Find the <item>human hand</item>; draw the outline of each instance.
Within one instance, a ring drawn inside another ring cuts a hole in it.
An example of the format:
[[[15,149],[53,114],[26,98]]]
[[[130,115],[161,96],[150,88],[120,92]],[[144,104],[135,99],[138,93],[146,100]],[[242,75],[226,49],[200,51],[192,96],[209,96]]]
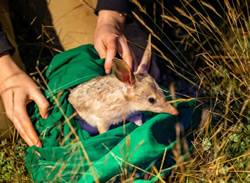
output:
[[[38,147],[42,147],[42,144],[39,138],[34,129],[31,121],[27,113],[26,105],[32,101],[35,101],[39,108],[40,113],[43,118],[48,118],[48,110],[49,104],[48,102],[41,92],[38,87],[29,76],[18,67],[14,62],[11,56],[6,54],[0,56],[0,69],[1,67],[0,76],[0,95],[1,95],[7,116],[13,123],[17,130],[21,136],[29,146],[34,145]]]
[[[115,57],[117,52],[118,52],[124,61],[126,61],[131,68],[133,67],[133,54],[128,45],[126,37],[124,35],[125,17],[120,15],[121,14],[115,11],[105,10],[101,10],[100,12],[99,10],[97,24],[95,31],[95,35],[94,46],[101,58],[106,58],[104,67],[106,75],[107,74],[109,74],[111,70],[112,63],[112,59]]]

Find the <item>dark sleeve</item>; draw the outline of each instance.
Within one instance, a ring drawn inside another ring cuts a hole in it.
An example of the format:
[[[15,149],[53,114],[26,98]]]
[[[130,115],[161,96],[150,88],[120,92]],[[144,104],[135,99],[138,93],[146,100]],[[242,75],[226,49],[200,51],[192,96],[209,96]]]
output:
[[[14,50],[14,48],[10,43],[8,40],[6,35],[2,28],[2,26],[0,23],[0,54],[1,54],[7,51],[11,54],[13,54]]]
[[[128,11],[128,0],[98,0],[97,5],[95,11],[96,15],[98,12],[98,11],[103,10],[110,10],[117,11],[121,13],[126,13],[127,15]]]

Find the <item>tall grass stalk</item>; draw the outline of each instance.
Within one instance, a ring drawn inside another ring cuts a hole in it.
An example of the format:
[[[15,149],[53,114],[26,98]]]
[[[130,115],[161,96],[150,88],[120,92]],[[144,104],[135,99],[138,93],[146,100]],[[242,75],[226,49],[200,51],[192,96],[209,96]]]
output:
[[[200,127],[196,132],[194,142],[193,140],[194,152],[184,160],[178,160],[178,150],[175,154],[177,165],[172,171],[169,182],[250,182],[249,172],[250,152],[249,146],[250,136],[249,113],[249,92],[250,60],[249,56],[250,50],[250,26],[249,5],[247,1],[232,1],[226,0],[222,1],[218,1],[213,5],[206,1],[201,0],[197,1],[187,0],[181,0],[181,6],[175,7],[175,13],[170,12],[167,7],[162,6],[162,1],[157,1],[163,8],[162,20],[165,24],[175,28],[177,36],[179,40],[178,44],[183,45],[186,51],[191,51],[195,56],[188,66],[198,62],[199,67],[189,69],[187,73],[191,75],[195,74],[199,81],[195,86],[199,85],[202,93],[203,98],[198,98],[205,106],[203,118]],[[156,52],[158,52],[162,59],[172,64],[168,68],[174,65],[172,60],[163,55],[161,48],[156,48]],[[149,16],[144,7],[139,5],[137,0],[132,1],[139,6],[139,10]],[[181,70],[171,67],[174,71],[181,75]],[[148,25],[144,27],[150,32],[154,31]],[[162,39],[155,31],[154,34],[157,40]],[[146,25],[137,15],[136,17],[142,24]],[[170,39],[164,32],[163,39]],[[181,58],[185,62],[188,58]],[[150,22],[155,26],[155,21]],[[171,44],[176,44],[172,40]],[[195,68],[196,72],[192,72]]]

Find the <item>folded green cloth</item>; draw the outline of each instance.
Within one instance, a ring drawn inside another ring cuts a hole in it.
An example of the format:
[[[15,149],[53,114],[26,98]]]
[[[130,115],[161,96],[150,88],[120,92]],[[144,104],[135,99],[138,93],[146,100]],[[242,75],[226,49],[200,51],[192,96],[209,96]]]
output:
[[[169,174],[169,170],[164,170],[174,164],[174,160],[172,158],[171,149],[176,143],[175,126],[177,122],[183,126],[183,135],[187,135],[199,123],[201,116],[201,112],[197,107],[198,103],[195,99],[187,102],[178,102],[177,106],[179,113],[178,117],[168,114],[155,114],[151,112],[143,112],[143,116],[147,121],[139,127],[131,122],[108,131],[100,135],[92,136],[85,130],[81,129],[79,121],[72,117],[74,110],[67,100],[69,93],[68,89],[93,78],[105,74],[103,68],[104,60],[99,58],[98,54],[92,45],[85,45],[74,49],[66,51],[54,57],[46,72],[46,78],[48,85],[45,95],[53,107],[48,118],[43,120],[40,116],[37,105],[30,106],[31,114],[31,118],[43,144],[43,148],[29,147],[25,162],[28,170],[34,182],[94,182],[98,180],[100,182],[105,182],[112,179],[124,179],[130,175],[138,176],[135,181],[143,181],[143,176],[147,175],[150,168],[154,165],[159,170],[162,163],[161,177]],[[154,182],[160,176],[153,173],[148,181]],[[191,135],[186,138],[190,146]],[[166,156],[163,155],[166,150]]]

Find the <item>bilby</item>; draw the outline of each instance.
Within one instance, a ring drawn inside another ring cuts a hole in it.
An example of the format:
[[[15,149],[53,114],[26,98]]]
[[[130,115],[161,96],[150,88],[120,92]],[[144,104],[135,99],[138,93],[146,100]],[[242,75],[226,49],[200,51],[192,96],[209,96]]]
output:
[[[68,99],[80,117],[90,125],[98,129],[99,133],[103,133],[107,131],[111,125],[121,123],[125,117],[126,118],[138,111],[151,111],[157,113],[169,113],[173,115],[178,115],[177,109],[167,102],[163,92],[152,77],[148,73],[151,60],[151,36],[149,36],[148,43],[139,66],[134,74],[125,61],[115,58],[113,59],[112,68],[114,75],[99,76],[89,81],[83,83],[72,89]],[[136,122],[137,125],[141,125],[141,122]]]

